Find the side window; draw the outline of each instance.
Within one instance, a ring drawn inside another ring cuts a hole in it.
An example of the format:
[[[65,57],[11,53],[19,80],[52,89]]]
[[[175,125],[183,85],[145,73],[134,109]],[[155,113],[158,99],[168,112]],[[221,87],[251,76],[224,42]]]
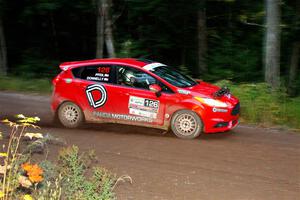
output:
[[[72,72],[75,78],[79,78],[85,80],[99,82],[114,83],[116,82],[116,78],[114,70],[114,67],[109,65],[94,65],[92,66],[88,66],[80,67],[72,69]]]
[[[170,88],[163,84],[164,83],[159,82],[158,85],[162,88],[162,92],[168,93],[172,93],[170,94],[174,93]]]
[[[134,68],[128,67],[118,66],[117,69],[117,78],[118,84],[127,86],[132,87],[138,88],[145,89],[149,90],[149,86],[152,84],[158,84],[162,87],[162,91],[165,92],[169,93],[173,93],[168,87],[161,83],[153,77],[150,75],[144,72]]]

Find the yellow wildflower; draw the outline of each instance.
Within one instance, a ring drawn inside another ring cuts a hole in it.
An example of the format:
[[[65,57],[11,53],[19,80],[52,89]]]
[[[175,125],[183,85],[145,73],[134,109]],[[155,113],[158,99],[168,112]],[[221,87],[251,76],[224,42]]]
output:
[[[5,123],[9,123],[10,121],[7,119],[2,120],[1,122]]]
[[[28,194],[27,194],[23,196],[23,199],[26,200],[34,200],[32,196]]]
[[[4,195],[3,191],[0,191],[0,198],[3,198],[4,196]]]
[[[24,118],[26,118],[23,114],[19,114],[15,116],[18,118],[26,119]]]
[[[7,157],[7,153],[3,152],[0,152],[0,157]]]
[[[5,119],[0,121],[5,124],[6,124],[11,127],[14,126],[18,125],[17,124],[8,120],[9,119]]]

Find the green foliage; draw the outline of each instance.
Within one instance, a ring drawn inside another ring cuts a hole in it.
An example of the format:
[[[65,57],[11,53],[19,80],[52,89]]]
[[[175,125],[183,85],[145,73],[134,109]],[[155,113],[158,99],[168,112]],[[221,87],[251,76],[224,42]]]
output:
[[[59,61],[48,58],[43,57],[43,56],[38,48],[32,48],[34,49],[29,49],[23,52],[22,59],[23,60],[22,64],[16,66],[16,68],[12,74],[16,76],[20,76],[24,78],[39,78],[54,77],[59,71]]]
[[[113,179],[111,174],[105,169],[101,168],[94,168],[93,171],[93,176],[91,180],[84,183],[84,197],[82,198],[89,200],[111,200],[116,198],[112,192],[112,187],[114,183],[115,180]]]
[[[7,119],[1,120],[0,122],[12,128],[8,138],[9,138],[7,144],[2,147],[5,152],[1,152],[1,158],[4,158],[0,164],[1,172],[0,171],[1,176],[0,187],[1,200],[19,199],[19,193],[22,193],[21,188],[26,189],[29,191],[33,191],[32,185],[35,184],[36,189],[43,178],[41,169],[36,164],[33,170],[32,165],[27,165],[29,168],[24,169],[23,165],[30,157],[30,155],[22,152],[20,147],[22,139],[26,136],[27,129],[31,127],[32,128],[39,128],[35,124],[41,119],[37,117],[27,117],[22,114],[15,115],[18,121],[14,122]],[[29,175],[27,170],[32,171]]]
[[[255,81],[263,81],[263,51],[265,6],[262,0],[246,0],[242,1],[232,0],[204,1],[192,0],[188,1],[184,0],[171,1],[167,0],[113,0],[112,10],[114,43],[118,57],[141,57],[159,61],[181,69],[185,65],[184,71],[192,75],[196,75],[195,70],[198,64],[198,38],[197,21],[199,9],[205,9],[206,14],[208,53],[207,58],[208,72],[197,78],[213,81],[224,79],[229,79],[236,82]],[[9,74],[32,78],[51,77],[58,73],[58,63],[65,61],[91,59],[95,57],[96,43],[96,21],[98,13],[95,0],[25,0],[18,2],[14,1],[2,0],[0,11],[4,24],[8,50]],[[297,1],[283,0],[281,4],[282,16],[282,29],[281,74],[285,79],[288,75],[292,43],[299,39],[300,16],[297,10]],[[300,76],[296,79],[299,83]],[[300,88],[297,83],[296,89]]]
[[[254,76],[257,81],[262,75],[262,69],[260,69],[259,52],[255,51],[249,47],[239,44],[233,41],[228,38],[220,38],[216,40],[215,51],[211,53],[210,58],[209,56],[208,62],[210,74],[205,76],[209,80],[215,80],[221,77],[225,77],[228,79],[238,81],[244,80],[245,81],[254,80]],[[240,73],[235,73],[238,71]]]
[[[93,176],[88,180],[85,175],[87,168],[88,161],[94,156],[90,156],[91,154],[86,155],[82,154],[80,156],[78,147],[72,146],[73,147],[66,148],[61,151],[59,155],[59,163],[61,172],[63,176],[63,182],[64,192],[66,199],[75,200],[73,199],[88,200],[105,200],[116,199],[112,190],[115,182],[115,178],[107,170],[100,168],[93,168]]]
[[[182,60],[187,56],[191,59],[194,54],[188,54],[194,50],[196,42],[196,26],[192,23],[196,23],[195,16],[198,5],[198,1],[193,0],[188,3],[182,0],[171,2],[167,0],[156,0],[152,1],[142,0],[129,0],[127,1],[117,0],[114,5],[115,12],[123,14],[116,22],[117,31],[115,31],[117,47],[129,40],[131,41],[132,45],[131,52],[132,52],[131,56],[148,58],[164,62],[166,62],[171,65],[183,65]],[[184,51],[186,55],[182,55]]]
[[[86,154],[80,154],[78,146],[72,146],[70,147],[64,148],[60,151],[58,159],[58,164],[56,165],[48,161],[41,162],[40,165],[44,171],[44,181],[43,183],[35,195],[39,200],[59,200],[61,196],[65,197],[62,199],[79,200],[111,200],[115,199],[115,194],[112,192],[116,182],[115,176],[105,169],[104,168],[96,167],[89,171],[89,167],[95,158],[94,152],[90,152]],[[92,176],[88,176],[89,172],[92,172]]]
[[[59,154],[58,163],[54,163],[47,160],[44,160],[38,163],[30,164],[34,158],[32,153],[26,153],[25,151],[31,143],[38,141],[42,138],[53,139],[47,135],[39,133],[28,133],[26,128],[40,128],[34,124],[40,120],[38,117],[27,117],[22,114],[15,115],[19,119],[15,122],[5,119],[0,122],[12,128],[8,138],[8,145],[3,145],[4,152],[0,152],[0,157],[3,162],[0,165],[0,200],[21,199],[52,200],[70,199],[71,200],[111,200],[116,199],[113,189],[117,185],[118,181],[124,181],[128,179],[132,182],[130,176],[122,176],[117,179],[107,169],[96,167],[90,170],[90,165],[97,159],[93,150],[87,153],[79,153],[79,147],[73,146],[62,149]],[[0,130],[0,141],[3,133]],[[90,172],[93,175],[89,176]]]
[[[67,197],[67,199],[79,199],[83,197],[83,189],[85,180],[84,175],[84,171],[85,167],[83,162],[79,155],[79,151],[78,147],[72,146],[72,147],[64,149],[60,152],[59,157],[59,162],[61,166],[62,174],[64,178],[64,182],[65,184],[64,186],[65,190],[64,192]]]
[[[42,160],[44,161],[41,161],[39,165],[43,169],[44,173],[43,172],[43,177],[45,181],[46,182],[50,181],[51,182],[55,181],[55,179],[59,176],[58,171],[58,167],[53,163],[47,160]]]
[[[51,84],[50,80],[46,78],[40,79],[29,79],[23,78],[13,77],[9,76],[11,77],[0,77],[0,92],[1,90],[10,91],[34,92],[45,93],[50,93],[51,91]]]
[[[265,126],[276,125],[286,126],[298,129],[300,129],[300,98],[288,98],[284,89],[276,92],[273,92],[269,86],[264,83],[256,83],[251,84],[247,83],[239,84],[235,84],[229,81],[221,81],[216,84],[220,86],[225,85],[229,87],[234,95],[239,98],[241,105],[241,121],[248,123],[260,124]]]

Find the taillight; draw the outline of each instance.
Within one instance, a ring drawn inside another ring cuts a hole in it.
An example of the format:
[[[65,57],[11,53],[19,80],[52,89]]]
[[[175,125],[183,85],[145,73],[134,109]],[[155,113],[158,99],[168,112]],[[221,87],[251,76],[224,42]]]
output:
[[[59,75],[57,76],[52,80],[52,84],[55,86],[60,80],[60,76]]]

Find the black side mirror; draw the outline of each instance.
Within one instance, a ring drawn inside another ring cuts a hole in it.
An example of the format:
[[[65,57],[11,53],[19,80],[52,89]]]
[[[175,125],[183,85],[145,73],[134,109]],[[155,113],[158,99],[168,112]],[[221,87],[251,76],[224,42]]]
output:
[[[150,91],[154,92],[158,98],[159,96],[160,98],[161,94],[162,88],[157,84],[153,84],[149,86]]]

